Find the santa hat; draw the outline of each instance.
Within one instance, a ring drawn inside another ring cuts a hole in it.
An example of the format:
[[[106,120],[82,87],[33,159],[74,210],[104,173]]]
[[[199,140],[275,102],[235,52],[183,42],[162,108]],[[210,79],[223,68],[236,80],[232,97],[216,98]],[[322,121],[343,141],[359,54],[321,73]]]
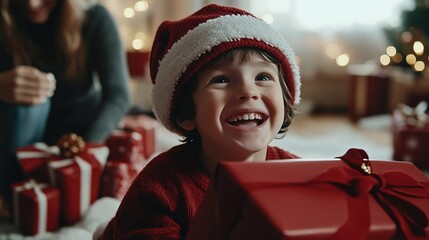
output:
[[[283,68],[285,80],[292,97],[291,102],[297,104],[300,100],[300,75],[293,51],[283,37],[264,21],[243,10],[214,4],[210,4],[191,15],[183,19],[175,21],[166,21],[161,24],[156,34],[152,48],[150,60],[150,74],[154,85],[152,95],[154,112],[158,120],[168,129],[174,132],[179,133],[174,124],[175,120],[172,115],[173,109],[177,107],[178,99],[180,99],[185,85],[204,65],[220,55],[234,48],[247,47],[259,48],[269,53],[279,61]]]

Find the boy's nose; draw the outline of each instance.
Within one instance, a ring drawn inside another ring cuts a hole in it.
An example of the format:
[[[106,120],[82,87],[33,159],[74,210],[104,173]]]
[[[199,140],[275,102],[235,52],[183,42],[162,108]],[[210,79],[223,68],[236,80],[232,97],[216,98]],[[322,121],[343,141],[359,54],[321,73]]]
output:
[[[258,93],[255,86],[254,82],[250,83],[246,83],[246,82],[239,85],[236,95],[236,100],[240,101],[250,99],[258,99]]]
[[[43,1],[44,0],[28,0],[28,7],[31,9],[35,9],[41,6],[41,5]]]

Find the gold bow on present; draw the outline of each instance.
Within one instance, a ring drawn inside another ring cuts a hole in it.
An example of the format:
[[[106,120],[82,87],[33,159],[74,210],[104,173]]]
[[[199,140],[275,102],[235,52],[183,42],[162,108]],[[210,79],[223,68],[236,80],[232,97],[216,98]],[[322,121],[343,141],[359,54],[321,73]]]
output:
[[[57,142],[57,146],[59,147],[61,157],[70,158],[74,156],[80,152],[84,150],[86,144],[84,140],[81,137],[74,133],[67,133],[62,136]]]
[[[405,124],[418,127],[424,127],[429,121],[429,117],[427,113],[426,115],[426,111],[428,107],[428,103],[426,101],[422,101],[414,108],[409,106],[402,103],[398,104],[398,108],[405,117]]]

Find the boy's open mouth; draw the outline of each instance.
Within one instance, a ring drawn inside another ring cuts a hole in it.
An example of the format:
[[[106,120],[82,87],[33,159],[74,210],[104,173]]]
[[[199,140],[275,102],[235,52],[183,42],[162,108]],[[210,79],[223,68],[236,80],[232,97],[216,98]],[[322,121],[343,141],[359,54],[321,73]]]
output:
[[[228,124],[235,126],[245,126],[243,125],[249,126],[253,125],[254,126],[258,126],[262,124],[265,120],[267,117],[260,113],[245,113],[237,115],[236,115],[228,119],[227,120]]]

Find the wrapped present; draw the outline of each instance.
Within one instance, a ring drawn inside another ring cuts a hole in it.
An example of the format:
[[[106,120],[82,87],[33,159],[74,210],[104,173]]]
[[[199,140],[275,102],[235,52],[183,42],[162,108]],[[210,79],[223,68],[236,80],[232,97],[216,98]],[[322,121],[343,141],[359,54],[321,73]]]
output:
[[[48,162],[50,182],[61,189],[61,223],[68,225],[77,222],[87,211],[93,202],[98,198],[100,186],[101,175],[105,165],[106,154],[101,158],[89,152],[85,154],[81,153],[76,155],[72,158]]]
[[[350,69],[349,71],[350,77],[349,86],[349,97],[348,104],[349,112],[351,120],[356,121],[362,117],[386,113],[387,111],[387,99],[388,93],[389,77],[386,73],[382,72],[370,73],[362,73],[358,71],[354,71]]]
[[[144,153],[143,137],[141,133],[135,131],[118,129],[119,130],[114,130],[108,138],[105,143],[109,150],[108,161],[113,161],[129,163],[135,165],[137,169],[144,164],[146,160]]]
[[[143,139],[142,138],[143,146],[143,153],[146,159],[150,159],[153,154],[154,154],[156,150],[155,137],[155,133],[156,129],[159,125],[158,121],[155,119],[146,115],[140,114],[142,115],[129,115],[124,117],[121,122],[120,125],[121,128],[130,130],[138,132],[142,135]]]
[[[60,193],[58,189],[54,187],[45,184],[37,183],[33,180],[26,181],[20,182],[12,184],[13,196],[13,206],[14,220],[17,227],[21,230],[23,234],[32,236],[54,231],[58,229],[59,225],[60,199]]]
[[[39,180],[43,182],[50,182],[48,168],[47,164],[52,161],[57,161],[65,158],[61,155],[60,148],[57,146],[49,146],[44,143],[36,143],[30,146],[21,147],[17,149],[17,157],[22,168],[27,177],[32,178]],[[76,154],[82,158],[88,157],[92,158],[94,157],[98,159],[100,163],[105,163],[107,158],[109,149],[103,144],[99,144],[87,143],[82,151]]]
[[[213,181],[191,225],[187,239],[357,239],[428,239],[429,235],[428,219],[429,215],[429,179],[417,168],[412,163],[392,161],[369,161],[363,150],[351,149],[339,160],[285,160],[262,162],[224,162],[220,164]]]
[[[17,157],[19,161],[21,167],[25,173],[29,178],[33,178],[45,182],[49,182],[49,176],[48,172],[47,163],[50,161],[58,160],[62,159],[58,147],[54,146],[49,146],[44,143],[36,143],[30,146],[21,147],[17,149]]]
[[[393,112],[392,130],[393,134],[393,159],[400,161],[407,161],[412,162],[421,169],[429,169],[429,159],[426,158],[429,156],[429,149],[426,147],[429,146],[429,117],[426,112],[427,105],[425,102],[421,102],[414,109],[406,105],[399,105]]]
[[[428,79],[422,78],[416,78],[415,74],[402,72],[394,71],[390,79],[388,91],[388,108],[389,112],[393,112],[397,108],[398,104],[404,103],[404,104],[412,106],[416,106],[421,101],[429,100],[429,83]]]
[[[136,165],[124,162],[108,161],[106,164],[101,180],[100,197],[112,197],[117,199],[122,200],[135,178],[138,175],[142,168],[136,168]]]

